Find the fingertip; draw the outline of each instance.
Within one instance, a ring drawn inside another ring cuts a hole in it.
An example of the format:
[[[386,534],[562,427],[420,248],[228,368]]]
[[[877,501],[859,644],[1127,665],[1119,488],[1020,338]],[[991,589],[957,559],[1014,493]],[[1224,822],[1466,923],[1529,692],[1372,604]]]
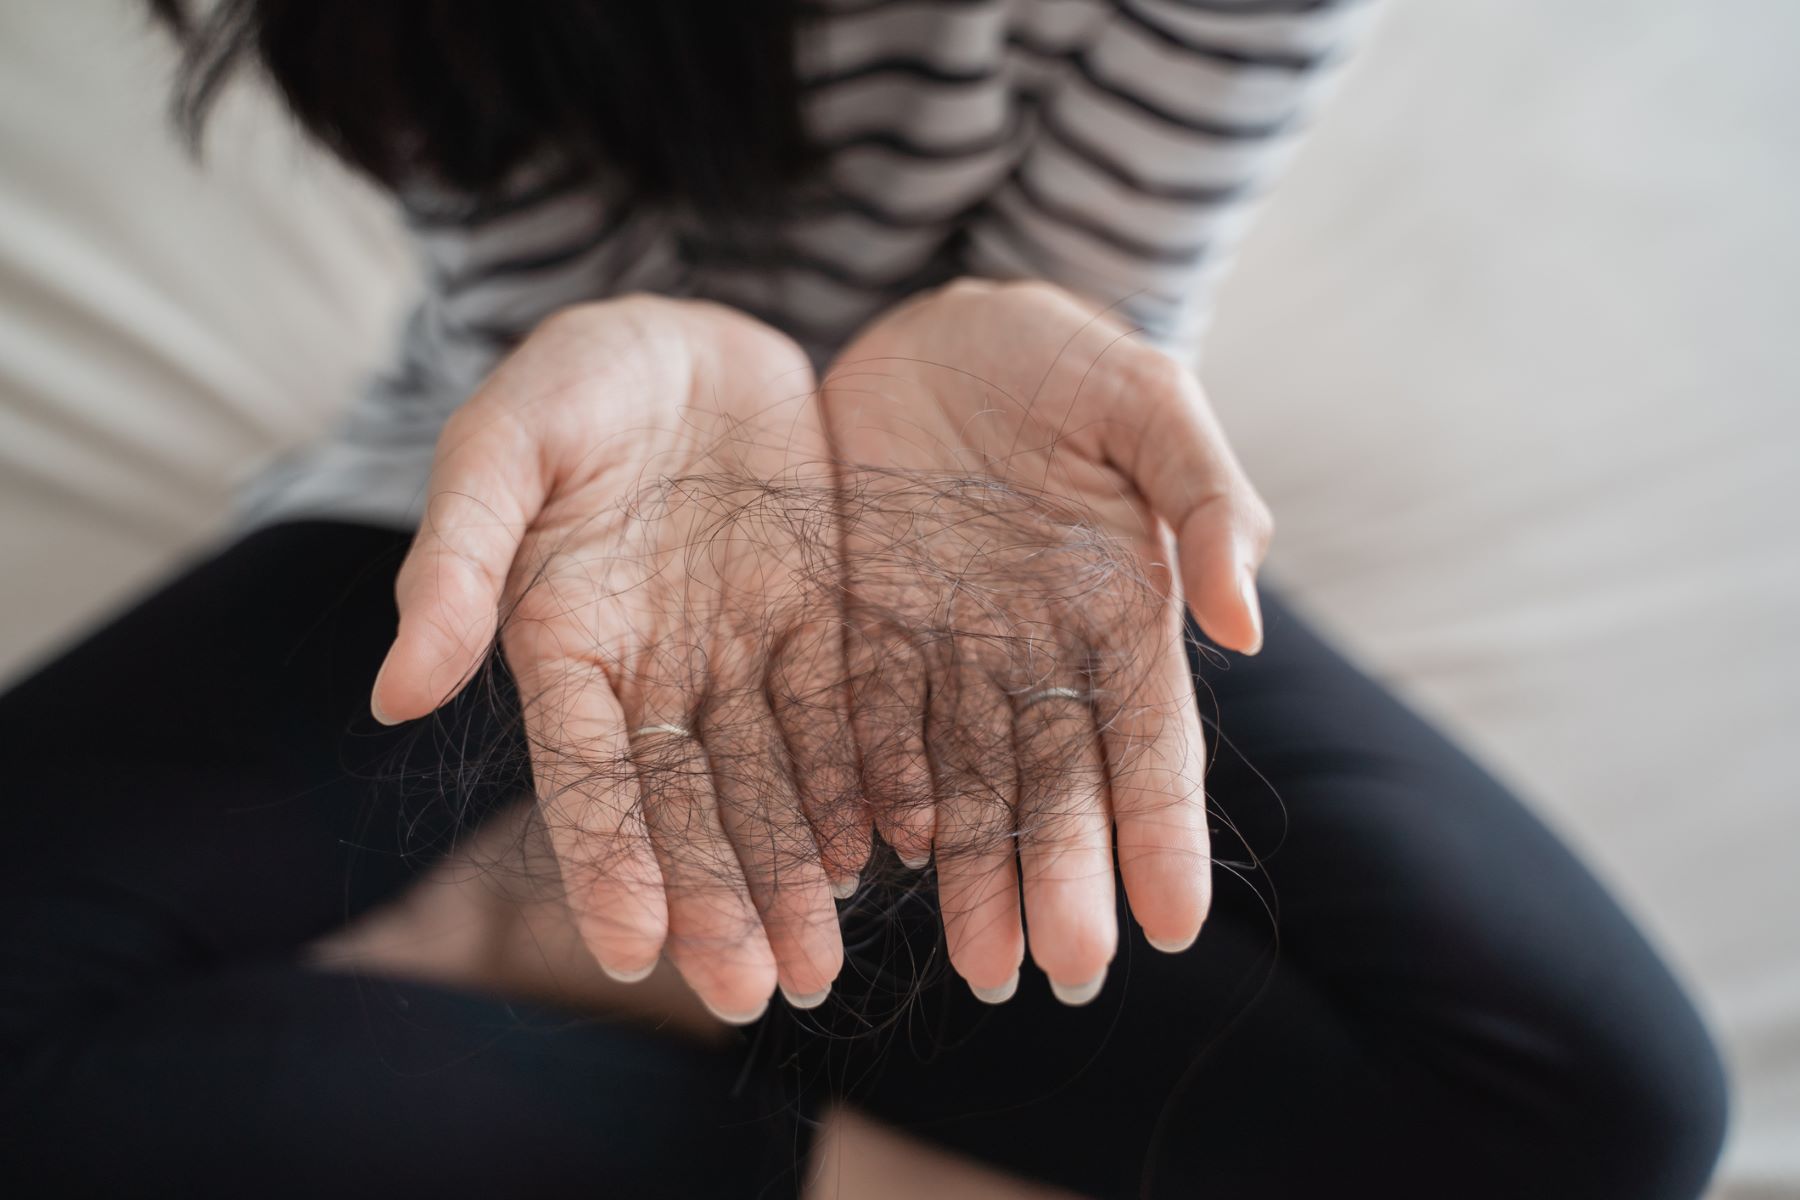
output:
[[[1151,947],[1164,954],[1178,954],[1186,951],[1194,945],[1199,935],[1199,930],[1197,926],[1193,932],[1184,937],[1160,938],[1146,934],[1146,940]]]
[[[1214,532],[1197,524],[1185,532],[1178,551],[1184,597],[1206,637],[1219,646],[1249,656],[1261,652],[1264,640],[1264,623],[1257,578],[1259,554],[1241,538]]]
[[[613,967],[604,962],[599,962],[602,971],[611,979],[622,984],[635,984],[648,978],[655,970],[659,961],[653,958],[648,964],[635,969],[628,970]]]
[[[1211,860],[1202,846],[1183,851],[1160,847],[1139,852],[1121,851],[1120,865],[1132,914],[1150,945],[1166,953],[1176,953],[1191,946],[1204,928],[1212,903]]]
[[[1221,648],[1247,656],[1254,656],[1263,649],[1264,633],[1259,597],[1254,582],[1246,568],[1238,573],[1235,581],[1215,576],[1190,581],[1189,606],[1206,638]]]
[[[1231,618],[1221,618],[1216,612],[1196,609],[1195,614],[1201,631],[1209,641],[1224,649],[1247,656],[1253,656],[1260,652],[1262,645],[1261,629],[1250,619],[1235,613]]]
[[[1065,984],[1053,978],[1049,981],[1051,990],[1057,1000],[1066,1006],[1073,1007],[1082,1007],[1092,1002],[1103,989],[1108,973],[1104,968],[1098,975],[1081,984]]]
[[[761,1003],[739,1011],[728,1011],[716,1006],[702,995],[701,1002],[715,1018],[727,1025],[741,1027],[755,1023],[768,1011],[769,1001],[766,997]]]
[[[810,1010],[820,1007],[830,994],[832,988],[828,985],[810,994],[798,994],[784,986],[779,989],[790,1007],[799,1010]]]
[[[371,686],[370,713],[383,725],[392,726],[427,716],[455,699],[474,678],[487,652],[485,647],[477,651],[466,645],[445,646],[430,630],[403,622]]]
[[[1264,627],[1260,599],[1253,568],[1246,564],[1238,570],[1238,596],[1248,627],[1248,635],[1241,649],[1241,653],[1254,656],[1262,650],[1264,639]]]
[[[384,680],[388,672],[391,655],[391,650],[389,657],[385,658],[378,671],[371,689],[369,704],[371,715],[379,724],[390,727],[402,723],[400,719],[390,715],[383,705],[381,699]]]
[[[982,987],[969,984],[972,994],[984,1004],[997,1005],[1007,1002],[1015,995],[1020,982],[1021,974],[1020,970],[1014,970],[1010,977],[999,985],[991,987]]]
[[[564,875],[564,900],[574,918],[578,934],[588,953],[610,979],[627,984],[641,981],[653,973],[662,962],[667,934],[667,908],[660,875],[653,861],[644,862],[645,850],[630,851],[613,865],[613,873],[590,884],[569,882],[582,877],[570,873],[578,860],[571,852],[571,836],[579,837],[569,825],[552,824],[551,846]],[[557,818],[545,817],[548,824]]]

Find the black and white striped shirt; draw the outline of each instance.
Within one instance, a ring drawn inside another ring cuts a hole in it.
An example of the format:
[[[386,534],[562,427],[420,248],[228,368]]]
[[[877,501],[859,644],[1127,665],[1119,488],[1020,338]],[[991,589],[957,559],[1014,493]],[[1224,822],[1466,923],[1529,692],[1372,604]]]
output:
[[[756,315],[797,338],[822,365],[858,327],[909,294],[959,275],[1049,279],[1111,304],[1155,342],[1185,357],[1195,354],[1217,278],[1258,194],[1290,151],[1312,98],[1371,5],[1361,0],[812,0],[799,47],[805,126],[826,152],[822,185],[781,232],[778,267],[737,261],[689,219],[648,206],[611,203],[601,188],[527,177],[503,202],[478,210],[434,194],[401,197],[423,261],[426,292],[411,315],[396,365],[372,383],[331,440],[275,468],[251,494],[253,517],[331,515],[397,525],[416,523],[435,440],[448,414],[469,396],[510,345],[559,307],[633,290],[714,299]]]

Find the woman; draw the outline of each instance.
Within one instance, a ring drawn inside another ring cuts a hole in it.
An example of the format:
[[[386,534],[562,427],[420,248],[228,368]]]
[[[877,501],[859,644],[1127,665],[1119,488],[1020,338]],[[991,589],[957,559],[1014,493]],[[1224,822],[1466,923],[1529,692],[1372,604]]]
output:
[[[813,1131],[841,1106],[1034,1185],[1096,1195],[1696,1196],[1724,1123],[1719,1062],[1680,989],[1601,888],[1500,785],[1351,667],[1255,582],[1271,525],[1187,369],[1220,253],[1356,7],[1303,0],[783,4],[228,1],[182,29],[194,115],[235,60],[259,57],[306,128],[398,196],[420,241],[428,284],[399,357],[331,442],[273,472],[251,499],[255,529],[0,700],[15,828],[6,843],[6,1170],[56,1191],[702,1195],[773,1195],[811,1183]]]

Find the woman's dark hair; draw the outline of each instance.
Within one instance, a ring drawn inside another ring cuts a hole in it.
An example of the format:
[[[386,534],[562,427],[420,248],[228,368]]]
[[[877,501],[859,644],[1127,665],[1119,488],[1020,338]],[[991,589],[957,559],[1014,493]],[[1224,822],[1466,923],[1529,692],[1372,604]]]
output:
[[[740,218],[771,214],[812,162],[801,122],[794,46],[799,0],[238,0],[218,0],[191,10],[189,0],[148,0],[152,8],[177,34],[185,51],[176,96],[178,118],[195,139],[223,83],[244,60],[260,62],[304,127],[346,161],[391,189],[416,181],[442,185],[477,199],[493,197],[516,166],[542,163],[555,173],[616,181],[642,200],[667,201],[713,217]]]

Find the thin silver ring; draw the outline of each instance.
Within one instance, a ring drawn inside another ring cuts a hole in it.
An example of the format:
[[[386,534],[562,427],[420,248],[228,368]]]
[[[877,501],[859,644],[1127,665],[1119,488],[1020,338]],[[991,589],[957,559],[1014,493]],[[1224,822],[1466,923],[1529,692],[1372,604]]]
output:
[[[1028,694],[1019,701],[1019,709],[1023,711],[1045,701],[1053,699],[1068,699],[1078,701],[1084,704],[1092,704],[1092,694],[1076,688],[1064,686],[1052,686],[1039,689]]]
[[[656,734],[665,734],[687,738],[695,737],[693,731],[683,725],[668,723],[643,726],[631,731],[629,736],[635,739]]]

